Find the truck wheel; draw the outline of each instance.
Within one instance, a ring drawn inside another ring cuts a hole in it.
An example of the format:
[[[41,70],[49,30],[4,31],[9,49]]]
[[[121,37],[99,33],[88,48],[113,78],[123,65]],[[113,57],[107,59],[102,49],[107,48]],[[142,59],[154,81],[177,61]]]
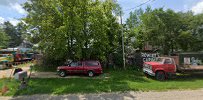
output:
[[[155,76],[157,80],[163,81],[163,79],[164,81],[166,77],[165,76],[165,75],[163,71],[158,71],[157,73],[156,71],[156,76]]]
[[[146,73],[144,73],[145,77],[149,78],[149,75]]]
[[[88,71],[88,75],[89,77],[93,77],[94,76],[94,72],[92,71]]]
[[[59,76],[64,77],[66,76],[66,72],[63,70],[62,69],[59,73]]]

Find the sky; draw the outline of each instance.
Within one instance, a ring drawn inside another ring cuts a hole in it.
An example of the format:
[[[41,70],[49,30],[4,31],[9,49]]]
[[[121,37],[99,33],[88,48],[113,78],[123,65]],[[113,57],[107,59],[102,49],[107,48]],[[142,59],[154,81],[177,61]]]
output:
[[[153,9],[163,7],[164,9],[168,9],[168,8],[173,10],[177,12],[180,11],[187,12],[188,10],[192,10],[194,13],[195,14],[203,13],[203,0],[152,0],[150,1],[144,5],[143,5],[140,7],[144,9],[148,6],[151,6],[152,8]],[[21,5],[28,0],[0,0],[0,24],[1,24],[6,21],[10,21],[13,25],[17,25],[15,24],[19,23],[19,20],[27,15],[27,12],[23,9]],[[125,22],[128,17],[130,12],[140,8],[131,9],[149,0],[117,0],[118,2],[121,6],[124,13],[123,18]],[[130,9],[132,10],[127,10]]]

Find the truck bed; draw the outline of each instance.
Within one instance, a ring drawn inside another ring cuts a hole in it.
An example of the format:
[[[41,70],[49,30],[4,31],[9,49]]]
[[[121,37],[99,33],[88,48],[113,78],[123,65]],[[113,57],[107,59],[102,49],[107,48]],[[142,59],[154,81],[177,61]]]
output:
[[[203,65],[199,66],[194,66],[182,67],[178,68],[178,70],[183,71],[203,71]]]

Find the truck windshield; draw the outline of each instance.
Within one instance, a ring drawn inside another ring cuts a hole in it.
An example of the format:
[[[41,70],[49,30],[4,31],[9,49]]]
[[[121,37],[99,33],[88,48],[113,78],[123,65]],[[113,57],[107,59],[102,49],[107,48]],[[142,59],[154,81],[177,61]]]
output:
[[[165,58],[158,58],[157,57],[156,62],[158,62],[162,63],[164,59]]]

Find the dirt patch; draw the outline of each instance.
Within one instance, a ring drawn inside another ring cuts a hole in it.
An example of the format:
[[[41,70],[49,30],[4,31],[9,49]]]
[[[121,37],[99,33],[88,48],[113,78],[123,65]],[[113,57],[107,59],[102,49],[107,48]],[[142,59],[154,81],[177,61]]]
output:
[[[32,78],[90,78],[88,76],[84,75],[68,75],[65,77],[61,77],[56,73],[58,72],[32,72],[31,77]],[[109,78],[109,75],[107,74],[103,74],[98,76],[92,77],[95,78],[99,79],[102,78],[100,79]]]
[[[8,69],[0,70],[0,79],[3,78],[8,78],[13,77],[13,75],[14,69],[17,67],[12,67],[14,68]],[[29,71],[30,67],[31,64],[27,64],[23,65],[18,66],[24,70],[22,71]]]
[[[88,76],[84,75],[69,75],[65,77],[59,77],[61,76],[57,75],[57,72],[40,72],[32,71],[31,78],[89,78]],[[10,69],[0,70],[0,79],[3,78],[10,78],[11,76],[11,78],[15,77],[13,75],[14,69],[17,67]],[[25,64],[27,65],[22,66],[24,65],[20,65],[20,68],[24,69],[23,70],[23,71],[27,71],[29,76],[30,72],[30,65],[32,64]],[[107,73],[97,76],[93,77],[94,78],[100,79],[109,78],[109,74]]]

